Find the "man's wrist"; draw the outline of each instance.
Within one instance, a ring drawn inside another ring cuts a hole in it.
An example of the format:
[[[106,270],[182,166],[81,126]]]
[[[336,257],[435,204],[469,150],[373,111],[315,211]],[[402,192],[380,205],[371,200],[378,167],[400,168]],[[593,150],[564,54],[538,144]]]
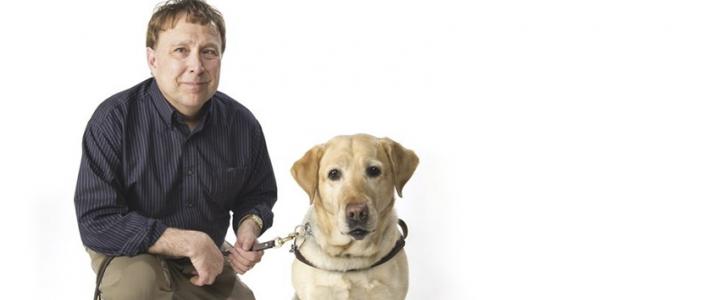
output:
[[[205,233],[197,231],[179,229],[177,228],[167,228],[156,242],[148,249],[148,253],[157,254],[173,257],[190,257],[196,255],[196,249],[194,248],[199,242],[207,239],[208,240],[212,241]]]
[[[253,221],[253,223],[257,226],[258,230],[258,233],[262,231],[263,227],[263,222],[261,218],[258,215],[254,214],[247,214],[249,215],[245,215],[240,221],[239,224],[241,224],[246,221],[249,220]]]

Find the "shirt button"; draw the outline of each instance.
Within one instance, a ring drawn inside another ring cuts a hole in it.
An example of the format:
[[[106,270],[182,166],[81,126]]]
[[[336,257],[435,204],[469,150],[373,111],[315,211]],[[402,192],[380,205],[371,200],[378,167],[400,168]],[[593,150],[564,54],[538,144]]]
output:
[[[187,176],[192,176],[194,174],[192,170],[188,170],[187,172]]]

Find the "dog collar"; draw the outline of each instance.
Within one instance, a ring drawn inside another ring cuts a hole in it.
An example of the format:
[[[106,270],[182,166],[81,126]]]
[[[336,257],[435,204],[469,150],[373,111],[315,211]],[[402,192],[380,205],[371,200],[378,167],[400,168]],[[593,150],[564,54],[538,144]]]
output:
[[[408,229],[406,223],[402,219],[398,219],[398,224],[402,230],[402,236],[397,240],[395,245],[390,252],[381,259],[375,263],[368,267],[364,268],[358,268],[345,270],[341,270],[323,269],[318,267],[313,264],[303,256],[298,247],[294,243],[291,247],[291,251],[295,254],[296,259],[305,264],[309,266],[314,268],[332,272],[349,272],[364,271],[375,267],[381,265],[390,260],[403,249],[405,244],[405,240],[408,235]]]

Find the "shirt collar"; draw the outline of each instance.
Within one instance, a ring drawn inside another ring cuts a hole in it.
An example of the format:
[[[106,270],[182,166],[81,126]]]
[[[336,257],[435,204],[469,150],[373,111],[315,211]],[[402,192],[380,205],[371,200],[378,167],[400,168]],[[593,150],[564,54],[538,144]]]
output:
[[[203,105],[198,113],[199,115],[199,121],[196,128],[193,131],[193,133],[199,132],[206,126],[207,120],[209,117],[212,106],[213,100],[211,96],[211,99],[208,101]],[[182,120],[181,119],[177,113],[176,116],[178,116],[178,120]]]
[[[153,103],[161,117],[166,126],[170,128],[172,124],[173,116],[175,114],[175,110],[168,102],[162,94],[159,88],[155,79],[153,79],[150,86],[149,91]]]

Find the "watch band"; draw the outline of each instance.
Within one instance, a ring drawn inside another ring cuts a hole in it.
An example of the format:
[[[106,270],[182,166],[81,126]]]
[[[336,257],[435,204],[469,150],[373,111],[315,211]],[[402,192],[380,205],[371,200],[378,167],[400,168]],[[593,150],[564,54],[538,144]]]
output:
[[[250,218],[258,227],[261,232],[263,228],[263,222],[261,218],[255,214],[249,214],[245,216],[240,220],[239,224],[242,224],[246,219]]]

